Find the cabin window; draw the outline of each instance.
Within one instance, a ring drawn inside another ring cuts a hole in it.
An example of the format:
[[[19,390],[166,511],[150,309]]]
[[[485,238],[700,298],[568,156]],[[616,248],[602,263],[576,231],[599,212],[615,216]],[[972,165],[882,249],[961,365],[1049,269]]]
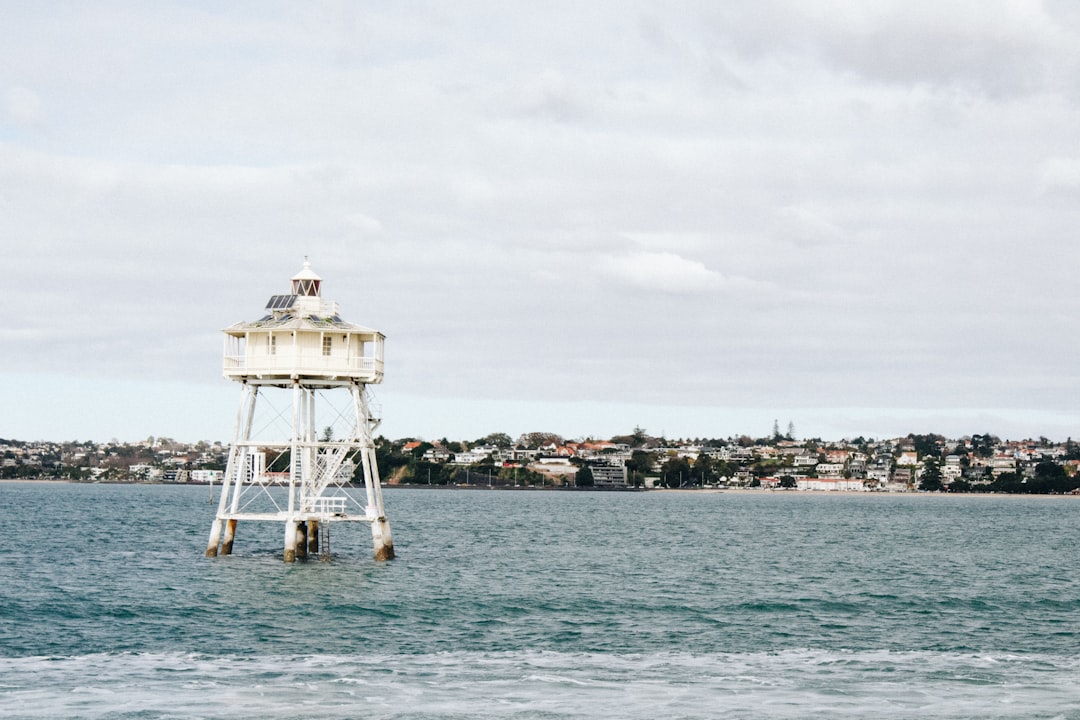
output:
[[[331,352],[332,342],[332,338],[329,336],[324,336],[322,339],[322,352],[323,356],[330,356]]]
[[[276,336],[272,335],[268,335],[268,355],[276,355]]]

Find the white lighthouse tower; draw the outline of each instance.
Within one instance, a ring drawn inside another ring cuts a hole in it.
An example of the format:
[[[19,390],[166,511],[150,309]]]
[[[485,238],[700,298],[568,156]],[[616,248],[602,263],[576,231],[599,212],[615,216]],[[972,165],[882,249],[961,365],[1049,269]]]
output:
[[[330,523],[345,521],[369,522],[377,561],[394,558],[392,538],[386,518],[372,435],[379,422],[373,415],[366,386],[382,381],[384,337],[380,332],[341,320],[336,303],[321,298],[321,279],[305,261],[303,269],[291,279],[291,293],[271,296],[263,318],[225,328],[224,376],[242,384],[242,392],[218,510],[211,529],[206,555],[231,554],[238,520],[284,522],[284,561],[291,562],[310,553],[328,552]],[[363,471],[364,493],[354,490],[351,482],[357,463]]]

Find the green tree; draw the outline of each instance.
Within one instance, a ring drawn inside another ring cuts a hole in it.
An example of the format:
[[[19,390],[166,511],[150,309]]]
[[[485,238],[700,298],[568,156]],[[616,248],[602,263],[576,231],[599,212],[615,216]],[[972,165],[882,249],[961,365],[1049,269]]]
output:
[[[578,487],[594,487],[594,478],[591,468],[587,465],[583,465],[578,470],[575,476],[575,485]]]
[[[1000,441],[989,433],[984,435],[980,435],[976,434],[971,436],[971,445],[973,453],[981,457],[989,457],[993,454],[994,448]]]
[[[1012,494],[1018,494],[1026,491],[1026,484],[1018,473],[1012,472],[1000,473],[990,484],[990,491]]]
[[[952,493],[966,493],[971,492],[972,488],[971,484],[968,480],[961,478],[957,478],[948,484],[948,491]]]
[[[406,465],[413,459],[411,455],[402,452],[403,444],[399,442],[392,442],[380,435],[375,441],[375,448],[376,462],[381,478],[388,478],[399,468]],[[353,476],[353,482],[363,482],[363,473],[362,464],[357,457],[356,467]]]
[[[939,457],[941,453],[941,446],[945,440],[943,436],[932,434],[921,435],[909,434],[908,439],[920,457]]]
[[[513,443],[512,439],[507,433],[497,432],[488,435],[475,441],[474,445],[482,446],[489,445],[500,448],[508,448],[512,447]]]
[[[630,457],[626,462],[628,481],[629,484],[635,487],[641,487],[644,483],[645,478],[648,472],[652,469],[654,462],[654,454],[641,450],[633,450]]]
[[[661,474],[666,486],[670,488],[677,488],[682,486],[691,482],[691,467],[689,461],[684,457],[675,455],[669,458],[661,467]]]
[[[782,466],[782,462],[778,459],[767,459],[756,462],[752,465],[750,469],[757,477],[768,477],[772,475]],[[815,472],[812,467],[810,472]]]
[[[415,484],[446,485],[448,481],[446,470],[447,466],[442,464],[421,460],[414,460],[409,466],[406,476],[408,482]]]
[[[266,469],[269,472],[284,472],[289,470],[290,464],[291,452],[288,448],[277,454],[273,459],[268,461]]]
[[[920,477],[918,486],[920,490],[933,492],[942,491],[944,488],[939,464],[935,458],[929,458],[925,461],[923,473]]]
[[[518,438],[518,444],[530,449],[534,449],[551,444],[562,446],[565,441],[560,435],[554,433],[533,431],[535,432],[525,433]]]
[[[1065,459],[1070,460],[1075,460],[1080,459],[1080,444],[1074,442],[1070,435],[1065,444]]]
[[[541,474],[524,467],[501,467],[498,472],[498,478],[501,483],[509,485],[525,485],[542,484],[542,478]]]
[[[1043,493],[1062,494],[1067,493],[1080,486],[1080,480],[1068,477],[1064,467],[1053,461],[1044,461],[1036,464],[1034,481],[1030,484],[1029,493]]]
[[[716,474],[713,461],[707,454],[701,453],[694,462],[691,473],[692,481],[698,485],[702,485],[713,482],[716,478]]]

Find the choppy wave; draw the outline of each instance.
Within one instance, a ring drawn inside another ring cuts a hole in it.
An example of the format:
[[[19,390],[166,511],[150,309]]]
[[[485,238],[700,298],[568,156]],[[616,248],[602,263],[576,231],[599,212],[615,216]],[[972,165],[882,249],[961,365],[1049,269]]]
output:
[[[40,517],[42,507],[64,520],[36,526],[31,544],[0,544],[0,717],[173,718],[664,718],[1080,718],[1080,557],[1075,550],[1080,504],[1073,499],[756,496],[598,493],[475,493],[386,491],[399,559],[375,564],[363,532],[335,536],[335,562],[280,562],[280,526],[241,526],[233,557],[203,558],[210,513],[204,488],[81,486],[12,484],[1,497],[9,517]]]
[[[309,655],[263,657],[226,657],[184,653],[129,653],[0,660],[0,717],[165,718],[446,718],[766,718],[841,717],[910,718],[1069,718],[1080,712],[1080,657],[961,654],[925,652],[846,652],[790,650],[776,653],[710,654],[657,653],[626,655],[538,652],[347,656]]]

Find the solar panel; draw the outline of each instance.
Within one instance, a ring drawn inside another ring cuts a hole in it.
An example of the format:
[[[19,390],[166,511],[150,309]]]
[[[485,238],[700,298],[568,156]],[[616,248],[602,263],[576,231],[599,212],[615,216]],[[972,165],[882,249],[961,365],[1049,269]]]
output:
[[[266,309],[275,310],[283,310],[291,308],[294,304],[298,296],[294,294],[290,294],[288,295],[275,295],[271,297],[266,306]]]

